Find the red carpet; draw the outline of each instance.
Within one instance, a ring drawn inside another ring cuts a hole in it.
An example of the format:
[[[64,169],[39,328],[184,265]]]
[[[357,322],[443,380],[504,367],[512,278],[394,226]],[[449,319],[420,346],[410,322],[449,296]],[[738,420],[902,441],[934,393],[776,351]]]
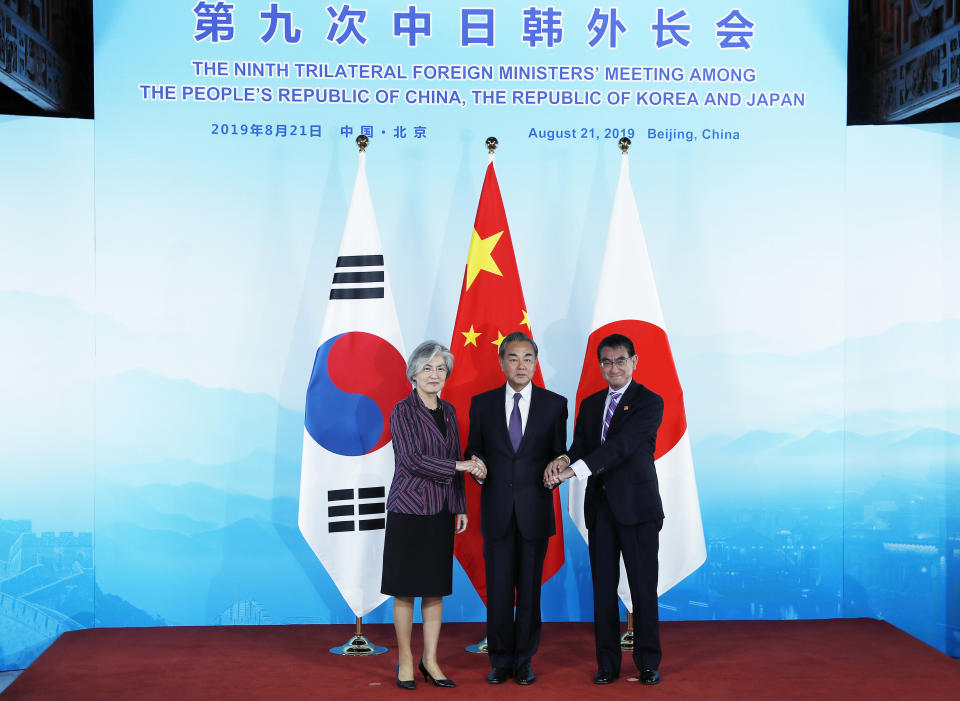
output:
[[[331,655],[327,649],[347,642],[353,626],[333,625],[89,629],[64,634],[5,691],[3,701],[22,699],[304,699],[413,699],[412,693],[438,698],[541,699],[638,699],[954,699],[960,689],[960,663],[886,623],[865,619],[819,621],[751,621],[667,622],[662,625],[664,656],[661,685],[647,688],[629,679],[635,673],[628,655],[623,659],[625,676],[606,688],[591,684],[595,664],[591,623],[546,623],[540,650],[534,661],[537,683],[523,688],[512,682],[497,687],[486,684],[487,658],[462,651],[483,635],[482,623],[445,623],[440,661],[445,673],[459,683],[455,690],[433,688],[419,681],[416,692],[399,690],[394,683],[395,650],[376,657],[352,658]],[[364,632],[377,644],[394,647],[392,625],[369,625]]]

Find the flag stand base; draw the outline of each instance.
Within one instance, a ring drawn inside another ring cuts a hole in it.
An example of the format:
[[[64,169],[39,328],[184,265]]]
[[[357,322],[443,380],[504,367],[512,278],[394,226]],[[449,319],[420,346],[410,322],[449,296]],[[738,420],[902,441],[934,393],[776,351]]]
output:
[[[620,640],[620,646],[622,650],[633,650],[634,646],[634,641],[633,618],[632,613],[628,612],[627,629],[622,636]]]
[[[482,641],[476,644],[470,645],[465,647],[465,650],[472,653],[481,654],[488,654],[487,638],[486,640],[486,636]]]
[[[366,656],[382,654],[386,652],[387,648],[374,645],[361,633],[362,617],[357,617],[357,629],[354,634],[348,642],[342,646],[331,648],[330,652],[334,654],[350,656]]]

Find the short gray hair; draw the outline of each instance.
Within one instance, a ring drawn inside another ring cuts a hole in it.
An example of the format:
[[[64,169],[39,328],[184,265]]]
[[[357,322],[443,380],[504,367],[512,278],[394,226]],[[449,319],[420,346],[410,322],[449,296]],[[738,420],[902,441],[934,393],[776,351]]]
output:
[[[528,343],[532,346],[535,358],[538,358],[538,347],[532,338],[522,332],[517,331],[509,334],[503,339],[499,347],[499,357],[501,360],[505,357],[508,345],[515,342],[521,342]]]
[[[415,384],[414,378],[434,356],[439,355],[443,361],[446,367],[448,377],[452,372],[454,361],[454,357],[447,347],[435,341],[429,340],[418,345],[414,350],[410,356],[407,365],[407,375],[408,379],[411,383]]]

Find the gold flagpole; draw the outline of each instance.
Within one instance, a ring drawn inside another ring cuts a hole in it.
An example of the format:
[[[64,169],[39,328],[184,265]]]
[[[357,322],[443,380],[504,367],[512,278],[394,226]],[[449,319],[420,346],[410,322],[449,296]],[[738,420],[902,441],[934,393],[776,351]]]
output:
[[[632,612],[628,612],[627,623],[627,628],[620,641],[621,650],[633,650],[634,646],[634,639],[633,616]]]
[[[481,654],[488,654],[487,638],[485,637],[479,642],[465,647],[465,650],[472,653]],[[499,143],[496,137],[490,136],[485,141],[485,145],[491,158],[492,158]]]
[[[356,627],[355,632],[348,642],[341,646],[331,648],[330,652],[334,654],[350,656],[366,656],[382,654],[386,652],[387,648],[372,644],[363,634],[362,627],[362,617],[356,617]],[[360,134],[355,141],[360,153],[364,153],[369,143],[369,138],[365,135]]]
[[[362,617],[356,617],[356,629],[354,634],[349,641],[342,646],[331,648],[330,652],[334,654],[350,656],[365,656],[382,654],[386,652],[387,648],[374,645],[363,635],[362,628]]]

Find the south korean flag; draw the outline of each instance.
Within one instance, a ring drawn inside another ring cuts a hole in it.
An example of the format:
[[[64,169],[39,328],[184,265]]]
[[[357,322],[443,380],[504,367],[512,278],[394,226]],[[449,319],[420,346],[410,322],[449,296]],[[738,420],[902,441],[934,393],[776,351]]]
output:
[[[298,524],[301,532],[356,616],[361,617],[389,598],[380,593],[386,498],[395,467],[389,423],[394,405],[410,393],[402,340],[365,173],[365,154],[361,152],[357,174],[306,399]]]

